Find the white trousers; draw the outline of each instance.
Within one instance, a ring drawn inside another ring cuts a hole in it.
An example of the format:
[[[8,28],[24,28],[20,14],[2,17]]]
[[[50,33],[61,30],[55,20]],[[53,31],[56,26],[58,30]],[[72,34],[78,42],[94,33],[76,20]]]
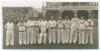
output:
[[[86,42],[85,40],[86,44],[89,42],[91,43],[89,44],[93,44],[93,30],[86,30]],[[89,39],[90,39],[90,40],[89,41]]]
[[[33,44],[33,28],[28,28],[27,31],[27,44],[29,44],[29,43]]]
[[[6,46],[10,45],[14,45],[14,31],[12,30],[7,30],[6,33]]]
[[[42,44],[42,43],[46,44],[46,40],[47,36],[46,33],[40,33],[38,40],[38,44]]]
[[[33,29],[33,41],[35,45],[38,41],[39,35],[39,28],[35,27]]]
[[[64,35],[63,39],[64,37],[64,42],[66,43],[70,42],[69,41],[70,29],[64,29]]]
[[[85,29],[82,30],[81,28],[79,31],[79,44],[82,44],[80,43],[85,44]]]
[[[47,33],[46,32],[46,27],[41,27],[41,32],[39,36],[38,41],[39,44],[43,43],[46,44]]]
[[[53,29],[49,28],[49,36],[48,34],[49,38],[49,43],[56,43],[56,31],[53,27]]]
[[[73,43],[71,42],[76,43],[77,41],[77,32],[78,30],[74,28],[71,28],[70,36],[70,40],[69,43]]]
[[[26,32],[22,31],[24,32],[19,32],[19,45],[24,44],[26,45]]]
[[[63,39],[64,36],[63,33],[64,35],[63,30],[64,29],[57,29],[57,43],[61,43],[59,42],[65,43],[64,41],[64,37]]]

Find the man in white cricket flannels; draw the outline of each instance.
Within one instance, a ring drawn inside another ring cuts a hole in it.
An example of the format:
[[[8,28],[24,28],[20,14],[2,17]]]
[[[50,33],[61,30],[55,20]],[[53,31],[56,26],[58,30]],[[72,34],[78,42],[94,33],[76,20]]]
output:
[[[90,42],[90,44],[93,44],[93,31],[94,23],[92,18],[91,20],[90,16],[86,21],[85,23],[86,29],[86,38],[85,43],[88,44],[86,43]],[[89,40],[89,39],[90,39],[91,40]]]
[[[38,40],[39,34],[39,22],[35,16],[32,24],[34,24],[33,27],[33,38],[34,44],[36,44]]]
[[[14,24],[10,18],[6,24],[5,23],[6,35],[6,46],[10,45],[14,45]]]
[[[25,44],[26,46],[26,26],[24,21],[22,17],[21,19],[18,23],[17,25],[19,33],[19,45]]]
[[[81,17],[81,19],[79,19],[79,29],[78,27],[79,31],[79,44],[85,44],[85,24],[84,17]]]
[[[65,43],[63,39],[63,27],[64,27],[62,18],[59,17],[59,20],[57,22],[57,43],[62,43],[60,42]]]
[[[31,26],[33,32],[32,32],[30,41],[32,45],[33,43],[36,44],[36,38],[35,27],[35,18],[32,18],[34,19],[30,19],[33,20],[31,22],[32,26],[31,24],[32,28]]]
[[[39,26],[41,31],[39,37],[38,42],[39,44],[43,43],[46,44],[47,32],[46,34],[47,28],[47,22],[44,17],[39,24],[41,26]]]
[[[68,16],[65,17],[67,18],[63,21],[64,27],[64,31],[63,36],[65,44],[66,43],[70,42],[69,41],[70,29],[70,19],[69,21]]]
[[[29,21],[28,19],[26,24],[27,30],[27,44],[31,43],[32,45],[33,43],[33,23],[32,25],[33,21],[32,23],[32,18],[29,18]]]
[[[78,30],[78,23],[79,25],[78,20],[80,19],[77,18],[77,14],[74,15],[75,17],[71,19],[71,23],[70,26],[71,30],[70,35],[70,39],[69,43],[73,43],[71,42],[76,43],[77,42],[77,38]]]
[[[48,34],[49,39],[49,43],[56,43],[56,28],[55,30],[56,25],[56,21],[55,21],[53,16],[51,16],[51,18],[48,22],[48,28],[49,36]]]
[[[38,44],[38,40],[40,32],[40,26],[39,28],[40,24],[40,21],[41,23],[40,19],[36,18],[36,40]]]

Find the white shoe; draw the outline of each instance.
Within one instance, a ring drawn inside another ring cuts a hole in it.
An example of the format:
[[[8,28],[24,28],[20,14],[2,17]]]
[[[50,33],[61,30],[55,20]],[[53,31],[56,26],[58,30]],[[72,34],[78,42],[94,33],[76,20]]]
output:
[[[33,44],[33,42],[30,43]]]
[[[19,45],[22,45],[22,43],[19,43]]]
[[[88,42],[85,42],[86,45]]]
[[[69,42],[70,45],[72,42]]]
[[[90,44],[94,44],[92,41]]]
[[[51,44],[51,42],[48,43]]]
[[[38,42],[38,44],[41,44],[41,42]]]
[[[67,43],[68,43],[68,41],[64,42]]]
[[[22,43],[25,45],[26,45],[26,42]]]
[[[81,42],[78,43],[81,44]]]
[[[8,44],[5,45],[8,46],[9,46],[9,42]]]
[[[57,42],[52,42],[55,44]]]
[[[64,44],[65,44],[65,42],[61,42]]]
[[[15,44],[10,44],[13,46]]]
[[[84,44],[86,43],[81,43]]]
[[[75,43],[76,43],[76,41],[72,42]]]
[[[46,42],[43,42],[43,44],[46,44]]]
[[[29,44],[29,42],[26,43]]]

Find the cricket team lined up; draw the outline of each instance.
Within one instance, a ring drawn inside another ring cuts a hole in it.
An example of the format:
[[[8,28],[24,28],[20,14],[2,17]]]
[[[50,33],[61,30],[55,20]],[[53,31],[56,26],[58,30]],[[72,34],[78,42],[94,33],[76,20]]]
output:
[[[86,44],[88,43],[93,44],[93,31],[94,23],[92,19],[90,18],[89,18],[85,20],[84,17],[78,18],[76,16],[70,20],[69,21],[68,16],[66,16],[66,19],[62,20],[63,19],[55,20],[54,20],[52,16],[51,19],[48,21],[43,18],[42,20],[38,20],[36,19],[34,20],[30,19],[26,21],[25,21],[22,19],[21,18],[17,25],[17,28],[19,33],[18,37],[19,45],[25,44],[23,45],[32,44],[48,44],[55,43],[53,44],[58,43],[56,44],[63,43],[63,44],[67,43],[71,44],[71,43]],[[14,32],[14,23],[10,20],[5,24],[6,34],[6,46],[10,45],[14,45],[15,41],[14,43],[14,34],[17,34],[15,33]]]

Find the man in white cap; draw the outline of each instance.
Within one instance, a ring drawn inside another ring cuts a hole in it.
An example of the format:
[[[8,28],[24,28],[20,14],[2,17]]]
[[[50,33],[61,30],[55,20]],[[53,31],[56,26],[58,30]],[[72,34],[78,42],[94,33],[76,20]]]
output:
[[[33,25],[32,18],[29,18],[29,21],[28,19],[26,24],[27,30],[27,44],[29,44],[29,43],[33,44]]]
[[[49,36],[48,34],[49,39],[49,43],[56,43],[56,28],[55,30],[56,25],[56,21],[55,21],[53,16],[52,16],[48,23],[48,26],[49,30],[48,28],[49,32]]]
[[[79,29],[78,27],[79,31],[79,44],[85,44],[85,24],[84,17],[81,17],[81,19],[79,19]]]
[[[14,45],[14,24],[10,18],[6,24],[5,23],[6,35],[6,46],[10,45]]]
[[[25,44],[26,46],[26,26],[24,21],[22,17],[20,21],[17,25],[19,33],[19,45]]]
[[[60,20],[63,18],[59,17],[59,20],[57,22],[57,43],[62,43],[60,42],[65,43],[63,39],[63,29],[64,25],[63,24],[63,20]]]
[[[40,27],[39,25],[41,31],[39,37],[38,42],[39,44],[43,43],[46,44],[47,32],[46,34],[47,28],[47,22],[44,17],[43,20],[41,20],[40,24],[39,22]]]
[[[71,23],[70,26],[71,30],[70,35],[70,39],[69,43],[73,43],[71,42],[76,43],[77,42],[77,38],[78,30],[79,21],[78,20],[80,19],[77,18],[77,14],[75,14],[75,17],[71,19]]]
[[[86,28],[86,37],[85,44],[86,44],[90,41],[90,44],[93,44],[93,32],[94,22],[93,21],[90,17],[86,20],[85,24]],[[90,39],[91,40],[89,40],[89,39]]]
[[[64,31],[63,36],[65,44],[66,43],[70,42],[69,41],[70,29],[70,19],[69,21],[68,16],[65,17],[67,18],[63,21],[64,27]]]

